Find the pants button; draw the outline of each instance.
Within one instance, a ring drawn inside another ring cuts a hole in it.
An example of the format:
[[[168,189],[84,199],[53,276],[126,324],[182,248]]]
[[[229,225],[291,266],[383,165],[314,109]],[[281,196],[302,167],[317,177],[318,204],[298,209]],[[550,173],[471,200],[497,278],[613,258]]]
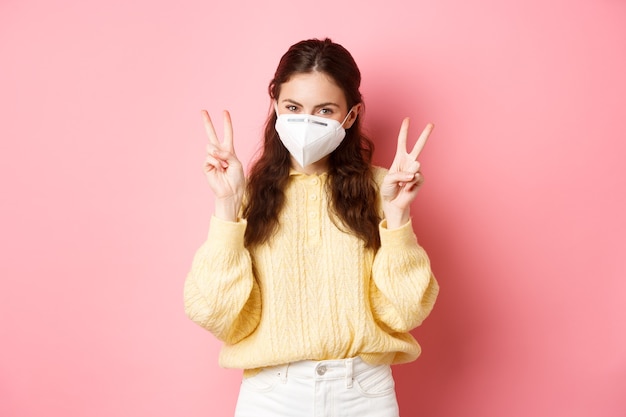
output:
[[[325,374],[327,370],[326,366],[319,366],[316,371],[319,376],[320,374],[320,376]]]

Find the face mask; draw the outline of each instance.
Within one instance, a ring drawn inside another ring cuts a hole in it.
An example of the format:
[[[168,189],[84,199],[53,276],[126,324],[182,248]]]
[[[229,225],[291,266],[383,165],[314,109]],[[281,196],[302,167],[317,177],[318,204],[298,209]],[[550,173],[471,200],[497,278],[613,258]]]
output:
[[[282,142],[294,159],[303,167],[318,161],[332,152],[338,147],[344,138],[346,133],[343,125],[352,111],[352,108],[341,123],[336,120],[308,114],[285,114],[277,115],[277,119],[275,128]]]

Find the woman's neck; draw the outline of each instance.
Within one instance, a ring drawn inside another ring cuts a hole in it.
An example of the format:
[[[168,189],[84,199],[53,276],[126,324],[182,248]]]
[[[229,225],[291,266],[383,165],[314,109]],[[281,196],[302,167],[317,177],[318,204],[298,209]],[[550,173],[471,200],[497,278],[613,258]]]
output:
[[[327,172],[329,167],[328,161],[330,156],[327,156],[314,163],[310,164],[303,168],[292,156],[291,161],[291,165],[293,169],[299,172],[309,175],[319,175]]]

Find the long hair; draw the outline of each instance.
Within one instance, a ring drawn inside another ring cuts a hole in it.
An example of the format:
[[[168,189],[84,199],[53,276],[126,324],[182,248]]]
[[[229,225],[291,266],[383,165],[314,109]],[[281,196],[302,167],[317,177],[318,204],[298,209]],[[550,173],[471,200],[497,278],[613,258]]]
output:
[[[381,246],[378,225],[380,219],[377,209],[377,190],[373,178],[371,162],[374,145],[361,131],[361,117],[357,117],[341,143],[330,155],[327,188],[331,201],[330,213],[336,224],[364,241],[365,247],[377,249]],[[284,205],[285,197],[284,190],[288,182],[291,162],[289,153],[282,143],[275,129],[276,113],[271,111],[265,124],[262,152],[251,168],[247,185],[247,200],[243,213],[249,223],[245,233],[245,245],[254,245],[267,242],[280,224],[278,218]],[[343,47],[327,38],[323,40],[314,39],[302,41],[290,47],[281,59],[268,88],[270,99],[275,100],[279,97],[282,84],[288,81],[293,75],[301,73],[321,72],[331,77],[344,93],[349,109],[363,101],[359,88],[361,80],[360,72],[351,54]]]

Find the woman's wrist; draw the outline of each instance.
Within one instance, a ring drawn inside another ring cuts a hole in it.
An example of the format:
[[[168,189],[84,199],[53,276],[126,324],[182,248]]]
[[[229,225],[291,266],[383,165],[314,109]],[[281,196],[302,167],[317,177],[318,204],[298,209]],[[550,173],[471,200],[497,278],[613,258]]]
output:
[[[242,199],[236,197],[232,198],[216,199],[215,204],[214,216],[222,220],[234,222],[238,220],[241,207],[241,203]]]
[[[383,211],[387,222],[387,229],[395,229],[400,227],[407,223],[410,219],[410,208],[402,209],[395,207],[383,207]]]

